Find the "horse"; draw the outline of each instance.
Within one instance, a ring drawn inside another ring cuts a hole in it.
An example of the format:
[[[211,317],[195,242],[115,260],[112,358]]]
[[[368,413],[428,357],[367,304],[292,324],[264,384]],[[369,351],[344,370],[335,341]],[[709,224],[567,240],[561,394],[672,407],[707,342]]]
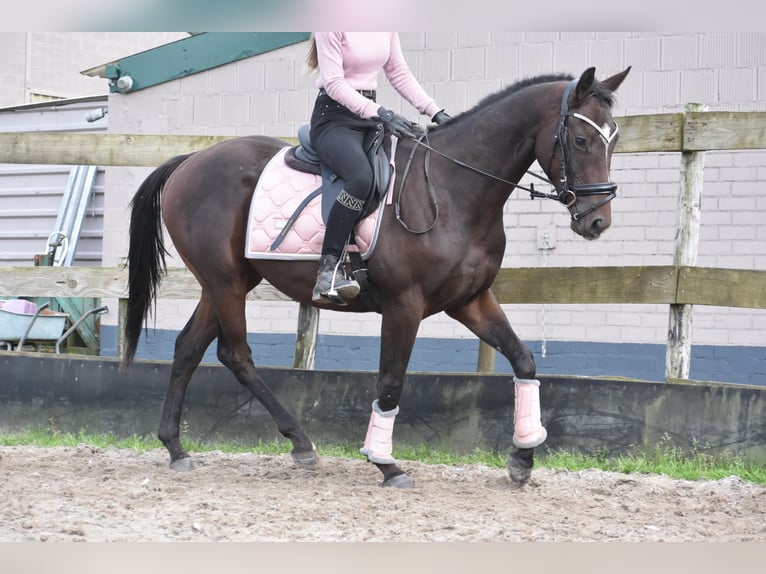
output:
[[[376,247],[366,263],[369,282],[374,287],[378,304],[375,309],[360,297],[347,301],[311,302],[317,265],[315,260],[289,261],[245,258],[246,220],[253,191],[270,159],[290,144],[280,139],[257,135],[228,139],[196,152],[175,156],[156,168],[140,185],[130,203],[128,298],[122,371],[130,366],[166,267],[163,223],[181,259],[201,285],[201,296],[192,315],[178,335],[157,436],[169,452],[171,469],[188,472],[194,466],[180,439],[181,416],[187,387],[208,346],[217,338],[217,357],[269,412],[280,434],[292,442],[291,456],[297,468],[313,468],[320,462],[315,447],[298,420],[272,393],[257,371],[246,338],[245,296],[264,279],[295,302],[351,313],[379,312],[381,316],[379,362],[373,407],[362,452],[382,472],[381,486],[409,488],[415,484],[392,456],[392,432],[419,323],[427,317],[443,311],[509,360],[514,373],[515,430],[506,468],[513,486],[522,486],[530,479],[535,449],[545,438],[545,429],[540,427],[539,386],[533,354],[515,333],[491,289],[506,248],[502,206],[517,187],[536,196],[558,200],[570,214],[570,229],[587,240],[597,239],[611,224],[611,203],[618,186],[610,180],[610,165],[619,130],[612,116],[614,94],[631,68],[599,81],[590,66],[578,78],[570,74],[547,74],[521,80],[483,98],[474,107],[437,126],[430,126],[421,137],[398,138],[394,158],[396,209],[382,212]],[[552,185],[550,194],[518,184],[527,172]],[[515,440],[525,422],[538,425],[536,441]],[[532,401],[525,414],[519,412],[520,401]],[[535,160],[546,177],[529,171]]]

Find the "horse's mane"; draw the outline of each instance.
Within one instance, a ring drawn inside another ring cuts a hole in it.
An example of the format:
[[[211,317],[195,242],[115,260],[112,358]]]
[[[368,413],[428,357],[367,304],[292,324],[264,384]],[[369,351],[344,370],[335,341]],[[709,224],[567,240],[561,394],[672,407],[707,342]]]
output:
[[[515,93],[532,86],[548,83],[573,80],[575,76],[565,73],[557,74],[544,74],[522,79],[510,85],[484,97],[474,106],[468,110],[455,116],[448,125],[481,112],[486,107]],[[612,107],[614,99],[613,93],[599,81],[594,81],[588,95],[592,95],[596,97],[609,107]],[[440,126],[431,126],[430,131],[438,130]]]
[[[507,87],[485,97],[476,104],[472,109],[467,112],[471,112],[492,104],[499,100],[504,98],[531,86],[547,83],[562,81],[570,81],[575,78],[568,74],[546,74],[522,79],[514,83]]]

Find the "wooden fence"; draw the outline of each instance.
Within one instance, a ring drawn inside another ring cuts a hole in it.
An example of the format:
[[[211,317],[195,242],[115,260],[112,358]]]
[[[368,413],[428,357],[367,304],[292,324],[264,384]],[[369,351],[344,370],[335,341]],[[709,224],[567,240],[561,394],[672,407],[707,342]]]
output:
[[[699,207],[703,181],[704,151],[716,150],[766,149],[766,112],[707,112],[702,106],[689,104],[684,113],[631,116],[616,118],[622,130],[616,153],[661,152],[678,152],[682,154],[679,200],[680,219],[674,266],[543,268],[502,268],[492,288],[501,304],[565,304],[650,303],[669,304],[670,312],[666,375],[667,380],[688,378],[691,343],[691,306],[710,305],[729,307],[766,308],[766,271],[704,268],[695,266],[699,226]],[[0,133],[0,163],[124,166],[155,166],[171,156],[201,149],[230,137],[226,136],[161,136],[114,134],[26,133]],[[59,267],[0,267],[0,296],[113,298],[121,301],[118,328],[121,334],[128,272],[117,268]],[[299,320],[295,367],[312,368],[316,335],[316,310],[302,306]],[[169,269],[159,292],[159,298],[192,299],[199,297],[199,285],[185,268]],[[261,284],[248,297],[252,300],[277,301],[290,300],[268,284]],[[487,372],[494,369],[494,351],[481,344],[477,370]]]
[[[628,304],[707,305],[727,307],[766,308],[766,271],[742,270],[699,267],[678,267],[670,266],[502,268],[492,288],[501,304]],[[121,334],[127,290],[127,270],[118,268],[88,267],[0,267],[0,296],[57,297],[91,297],[120,300],[118,330]],[[170,268],[161,283],[158,298],[175,299],[198,299],[201,287],[186,268]],[[305,326],[305,315],[298,330],[304,341],[296,350],[295,367],[311,368],[315,334],[313,326]],[[247,296],[250,301],[290,301],[287,297],[265,281]],[[490,371],[491,356],[485,356],[485,363],[478,366],[480,372]],[[689,378],[675,376],[667,372],[669,378]]]
[[[23,132],[25,133],[0,133],[0,163],[118,166],[138,166],[153,167],[172,156],[202,149],[232,136],[144,135]],[[766,149],[766,112],[711,112],[690,110],[684,113],[655,114],[615,117],[620,126],[620,138],[616,153],[655,152],[699,152],[718,150]],[[282,138],[290,141],[294,138]]]

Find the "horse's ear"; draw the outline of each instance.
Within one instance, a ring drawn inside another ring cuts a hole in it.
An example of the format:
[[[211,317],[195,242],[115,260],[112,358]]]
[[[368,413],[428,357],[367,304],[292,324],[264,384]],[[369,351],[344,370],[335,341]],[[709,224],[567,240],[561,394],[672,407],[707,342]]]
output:
[[[616,91],[630,71],[633,66],[628,66],[625,70],[606,79],[602,83],[609,89],[613,92]]]
[[[594,81],[595,77],[595,67],[590,67],[584,71],[579,79],[576,87],[575,96],[578,101],[581,101],[586,96]]]

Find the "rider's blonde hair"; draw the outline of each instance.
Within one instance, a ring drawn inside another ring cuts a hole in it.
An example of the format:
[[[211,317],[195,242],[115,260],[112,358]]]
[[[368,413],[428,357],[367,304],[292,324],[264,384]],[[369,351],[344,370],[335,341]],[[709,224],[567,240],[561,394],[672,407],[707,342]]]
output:
[[[318,69],[318,62],[316,40],[314,34],[312,33],[309,40],[309,49],[306,58],[306,65],[310,72],[316,72]]]

